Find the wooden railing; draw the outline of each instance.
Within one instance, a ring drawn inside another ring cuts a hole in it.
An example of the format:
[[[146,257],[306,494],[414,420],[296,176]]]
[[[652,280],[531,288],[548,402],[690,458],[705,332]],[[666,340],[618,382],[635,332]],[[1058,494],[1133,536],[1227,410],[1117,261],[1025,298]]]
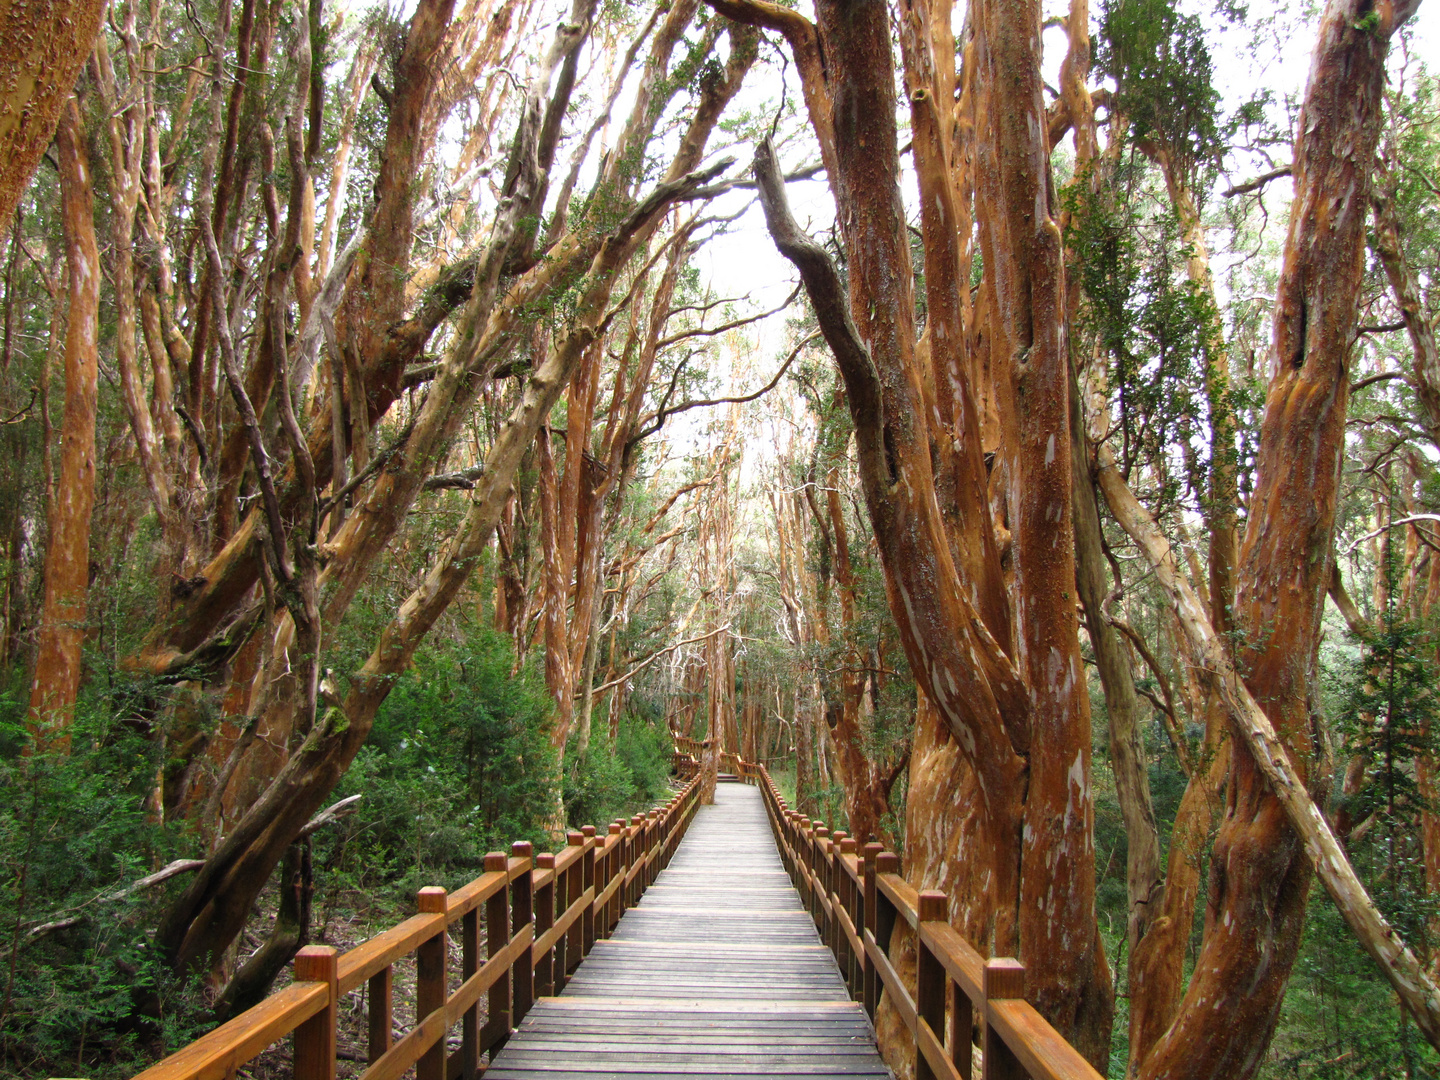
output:
[[[789,809],[765,767],[722,752],[722,767],[760,788],[783,861],[851,991],[874,1019],[882,990],[905,1025],[915,1052],[916,1080],[972,1080],[973,1045],[978,1042],[982,1052],[981,1080],[1101,1080],[1100,1075],[1025,999],[1025,969],[1016,959],[983,957],[948,922],[946,893],[914,890],[900,875],[899,857],[873,842],[858,848],[855,839]],[[916,932],[917,966],[914,991],[905,985],[887,955],[893,930],[901,918]]]
[[[142,1073],[135,1080],[228,1080],[245,1063],[293,1032],[296,1080],[333,1080],[336,1074],[337,1014],[343,996],[368,983],[368,1064],[360,1080],[393,1080],[415,1066],[417,1080],[471,1080],[480,1073],[480,1055],[500,1049],[538,996],[557,993],[597,939],[608,937],[626,908],[633,905],[673,854],[695,810],[699,780],[693,779],[669,802],[627,822],[617,821],[601,836],[592,825],[567,835],[568,844],[557,853],[534,855],[530,842],[515,843],[511,852],[486,855],[484,874],[452,893],[432,886],[418,891],[418,914],[340,956],[329,946],[306,946],[295,956],[294,983]],[[416,958],[416,1025],[397,1040],[392,1037],[393,968],[397,961],[413,953]],[[449,934],[459,924],[459,988],[449,993]],[[461,1048],[447,1055],[446,1035],[459,1024]],[[487,998],[487,1022],[479,1025],[479,1001]],[[483,917],[485,957],[480,956]]]

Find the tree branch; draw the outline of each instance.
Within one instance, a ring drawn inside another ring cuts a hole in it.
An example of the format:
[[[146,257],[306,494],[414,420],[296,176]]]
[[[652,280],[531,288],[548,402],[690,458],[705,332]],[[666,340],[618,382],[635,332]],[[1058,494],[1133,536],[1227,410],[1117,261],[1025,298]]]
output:
[[[659,430],[668,417],[696,408],[716,406],[726,404],[743,404],[756,400],[773,390],[789,369],[803,348],[821,335],[819,331],[813,332],[796,345],[772,379],[757,391],[743,396],[688,401],[672,407],[663,407],[646,420],[649,425],[627,441],[627,446],[636,444]]]
[[[1291,167],[1287,165],[1267,172],[1247,182],[1233,186],[1222,193],[1223,197],[1229,198],[1257,191],[1273,180],[1291,175]]]
[[[840,368],[855,418],[861,470],[884,480],[883,487],[890,481],[883,451],[884,410],[879,375],[851,317],[847,289],[825,250],[799,228],[790,211],[772,143],[768,138],[757,148],[753,168],[767,227],[778,249],[799,271],[824,336]]]
[[[682,640],[655,652],[632,668],[625,674],[609,681],[596,688],[592,693],[597,695],[632,678],[642,670],[661,657],[686,645],[700,642],[729,631],[731,624],[727,623],[705,634]]]

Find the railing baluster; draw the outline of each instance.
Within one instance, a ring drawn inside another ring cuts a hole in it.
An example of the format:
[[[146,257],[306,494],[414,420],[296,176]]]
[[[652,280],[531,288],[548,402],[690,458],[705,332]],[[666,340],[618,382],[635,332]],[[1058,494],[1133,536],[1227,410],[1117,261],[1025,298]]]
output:
[[[945,1036],[944,1026],[946,979],[944,967],[925,941],[923,934],[916,933],[917,958],[915,1002],[917,1017],[929,1026],[939,1042],[943,1045]],[[918,919],[920,923],[947,920],[947,898],[945,892],[925,891],[918,895]],[[922,1050],[917,1029],[916,1048],[916,1080],[935,1080],[936,1075]]]
[[[607,889],[611,880],[623,876],[625,870],[624,850],[625,852],[624,825],[617,820],[608,826],[608,833],[612,839],[608,856]],[[607,908],[605,936],[609,937],[624,911],[623,880],[612,895]]]
[[[333,947],[309,945],[299,949],[294,960],[294,980],[298,983],[314,982],[327,984],[328,1002],[322,1010],[301,1024],[295,1031],[293,1062],[295,1080],[334,1080],[336,1073],[336,1040],[338,1009],[338,968],[336,951]]]
[[[991,1022],[990,1007],[992,1002],[1010,999],[1023,999],[1025,995],[1025,968],[1019,961],[1011,958],[993,958],[985,961],[983,972],[983,989],[986,1005],[983,1051],[983,1080],[1027,1080],[1027,1074],[1017,1057]]]
[[[643,889],[644,864],[643,860],[647,852],[644,825],[645,820],[644,815],[637,814],[631,818],[629,831],[630,841],[630,864],[632,868],[639,868],[629,883],[627,906],[635,906]]]
[[[582,861],[582,889],[591,890],[592,900],[585,909],[581,925],[581,943],[582,955],[588,955],[593,948],[596,938],[597,921],[596,916],[596,901],[603,887],[598,880],[596,848],[599,841],[596,836],[596,827],[588,825],[583,827],[582,834],[586,846]]]
[[[552,853],[541,853],[536,856],[536,871],[550,871],[549,880],[535,889],[534,904],[534,931],[538,949],[540,940],[555,924],[558,876],[554,871],[556,856]],[[538,997],[551,996],[555,991],[554,961],[556,949],[552,946],[535,957],[535,992]]]
[[[570,973],[579,963],[583,956],[583,924],[577,919],[563,937],[563,961],[557,973],[557,994],[568,981]],[[583,893],[583,850],[582,857],[576,858],[565,871],[565,895],[563,905],[557,908],[557,918],[567,912]],[[583,848],[584,836],[579,832],[568,832],[567,837],[567,848]]]
[[[532,943],[534,939],[534,896],[532,872],[533,847],[531,843],[521,841],[512,846],[513,855],[528,864],[511,882],[511,918],[512,936],[519,934],[527,928],[531,930]],[[514,959],[511,969],[512,993],[512,1007],[511,1028],[518,1027],[533,1005],[534,991],[533,944]]]
[[[878,940],[876,885],[877,861],[883,849],[881,844],[872,841],[864,846],[864,864],[862,909],[864,922],[861,928],[862,940],[867,932]],[[875,967],[867,955],[865,959],[863,1002],[866,1011],[873,1021],[877,1010],[880,989],[879,980]]]
[[[840,843],[839,881],[843,907],[851,927],[859,934],[863,925],[859,917],[858,900],[853,879],[844,856],[854,856],[858,853],[855,838],[846,837]],[[841,968],[853,997],[860,994],[859,962],[861,958],[856,955],[849,938],[842,929],[841,935],[844,939],[845,965]]]
[[[446,962],[448,938],[444,918],[447,902],[447,890],[432,886],[419,889],[416,906],[421,914],[440,914],[435,932],[417,947],[416,1022],[422,1021],[434,1011],[443,1007],[446,999]],[[446,1080],[445,1038],[443,1032],[437,1042],[421,1056],[416,1065],[417,1080]]]
[[[390,1047],[392,1042],[393,1016],[393,966],[387,965],[368,980],[368,1029],[367,1062],[373,1065]]]
[[[481,1041],[482,1048],[490,1049],[492,1053],[507,1041],[510,1029],[511,1007],[511,970],[506,970],[489,990],[487,1023]],[[509,945],[511,938],[509,903],[510,888],[508,883],[497,891],[486,901],[486,935],[487,957],[492,958],[500,955]],[[485,856],[485,872],[508,873],[508,858],[502,853],[490,853]]]
[[[478,1001],[465,1010],[461,1018],[461,1031],[462,1045],[460,1053],[461,1074],[464,1080],[474,1080],[479,1065],[479,1005]],[[462,916],[461,939],[462,952],[461,963],[461,982],[468,979],[479,970],[479,908],[472,908]]]
[[[951,981],[949,1012],[951,1059],[963,1080],[972,1080],[973,1062],[973,1039],[974,1015],[973,1004],[967,992],[957,983]]]
[[[843,906],[844,881],[845,871],[842,858],[844,841],[849,837],[845,830],[835,830],[830,839],[828,864],[829,878],[827,887],[831,902],[830,932],[832,947],[839,969],[848,982],[848,944],[838,913],[834,910],[837,905]]]

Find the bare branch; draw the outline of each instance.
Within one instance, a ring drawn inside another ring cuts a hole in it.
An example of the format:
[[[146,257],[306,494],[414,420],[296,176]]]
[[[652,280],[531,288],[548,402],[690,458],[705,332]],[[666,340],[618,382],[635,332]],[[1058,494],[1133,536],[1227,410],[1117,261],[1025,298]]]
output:
[[[599,694],[632,678],[656,660],[686,645],[697,643],[729,631],[731,624],[727,623],[722,626],[701,635],[681,640],[652,654],[625,674],[609,681],[596,688],[592,693]]]
[[[1223,197],[1229,198],[1257,191],[1273,180],[1291,175],[1291,167],[1287,165],[1267,172],[1247,182],[1233,186],[1222,193]]]
[[[743,404],[756,400],[775,388],[804,347],[821,335],[816,330],[795,346],[773,378],[758,390],[742,396],[690,401],[671,407],[662,407],[646,422],[650,424],[629,440],[629,445],[633,445],[659,430],[666,418],[691,409],[729,404]]]

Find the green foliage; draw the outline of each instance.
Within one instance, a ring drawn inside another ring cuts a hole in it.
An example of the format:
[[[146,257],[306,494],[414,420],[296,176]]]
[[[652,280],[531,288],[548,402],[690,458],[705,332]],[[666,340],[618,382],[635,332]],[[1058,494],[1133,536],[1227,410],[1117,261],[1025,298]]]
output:
[[[593,823],[601,832],[609,822],[655,804],[667,793],[670,773],[671,738],[663,719],[655,715],[644,715],[633,710],[621,718],[617,738],[612,744],[608,731],[598,729],[585,755],[572,754],[566,770],[564,799],[567,822],[573,828]]]
[[[1316,888],[1311,902],[1306,937],[1286,994],[1282,1024],[1270,1052],[1270,1063],[1261,1075],[1267,1078],[1300,1078],[1322,1080],[1356,1080],[1383,1077],[1406,1077],[1412,1080],[1436,1080],[1440,1075],[1440,1056],[1428,1046],[1397,1005],[1385,979],[1359,945],[1326,893]]]
[[[1215,160],[1222,149],[1217,114],[1219,95],[1213,85],[1213,65],[1199,18],[1179,13],[1173,0],[1105,0],[1100,11],[1100,31],[1096,44],[1096,62],[1099,70],[1116,81],[1116,108],[1129,118],[1136,140],[1155,142],[1187,176],[1203,163]]]
[[[316,864],[363,890],[393,888],[397,897],[408,897],[418,886],[463,883],[483,864],[484,854],[528,837],[541,841],[552,812],[556,758],[546,735],[551,704],[539,674],[528,668],[512,675],[513,657],[508,638],[486,630],[418,653],[414,668],[401,679],[380,709],[372,735],[337,791],[337,797],[362,794],[357,813],[317,837]]]
[[[187,883],[184,875],[156,888],[115,896],[179,855],[192,855],[186,838],[157,820],[151,800],[158,764],[158,744],[104,702],[82,703],[72,727],[72,753],[20,756],[26,701],[12,690],[0,697],[0,727],[6,743],[0,766],[0,915],[5,963],[0,969],[0,1072],[120,1077],[140,1069],[156,1052],[184,1044],[209,1022],[196,986],[169,974],[147,936],[164,902]],[[68,924],[39,934],[36,929],[54,923]]]
[[[1379,612],[1378,625],[1360,636],[1361,652],[1357,660],[1341,667],[1338,724],[1353,766],[1359,763],[1363,774],[1357,790],[1341,797],[1341,805],[1354,823],[1367,826],[1350,846],[1351,858],[1370,879],[1369,888],[1384,912],[1406,940],[1418,946],[1427,939],[1427,928],[1437,915],[1436,899],[1426,895],[1423,854],[1419,839],[1421,811],[1434,809],[1419,785],[1416,768],[1421,759],[1432,759],[1438,748],[1436,721],[1440,714],[1434,666],[1437,641],[1431,625],[1408,616],[1396,599],[1402,573],[1398,544],[1386,544],[1386,556],[1378,569],[1385,581],[1387,601]]]
[[[1210,296],[1189,279],[1185,262],[1191,253],[1170,205],[1144,197],[1152,175],[1143,161],[1121,162],[1112,182],[1095,191],[1084,176],[1065,190],[1070,222],[1065,242],[1074,253],[1084,299],[1078,329],[1112,360],[1110,379],[1118,408],[1119,436],[1118,456],[1126,470],[1136,460],[1155,462],[1178,443],[1190,489],[1202,500],[1208,490],[1209,438],[1205,420],[1212,411],[1206,400],[1205,364],[1222,348],[1217,314]],[[1161,497],[1171,504],[1179,495],[1178,480]],[[1234,415],[1236,401],[1214,403]]]

